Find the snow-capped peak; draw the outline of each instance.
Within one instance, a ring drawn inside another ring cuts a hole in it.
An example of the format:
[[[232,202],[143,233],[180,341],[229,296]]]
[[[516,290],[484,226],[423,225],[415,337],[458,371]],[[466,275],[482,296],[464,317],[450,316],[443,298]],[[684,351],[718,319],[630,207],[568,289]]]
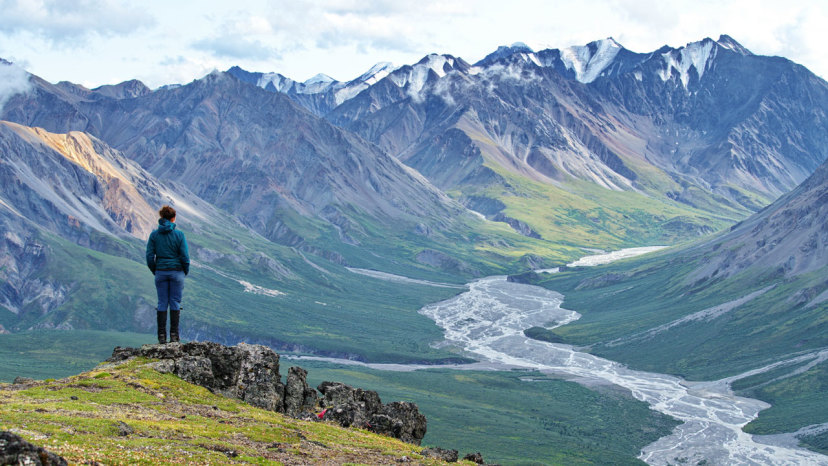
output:
[[[534,51],[533,49],[526,44],[522,42],[516,42],[511,45],[511,49],[514,51],[518,52],[533,53]]]
[[[320,73],[302,83],[302,85],[297,87],[297,92],[303,94],[316,94],[325,92],[331,88],[336,86],[340,83],[328,75]]]
[[[687,88],[690,78],[689,72],[691,67],[695,69],[699,80],[701,79],[711,60],[715,58],[717,49],[713,46],[717,44],[709,38],[698,42],[690,43],[685,46],[678,49],[672,49],[662,54],[666,67],[658,73],[663,81],[667,81],[671,78],[673,70],[676,70],[684,87]]]
[[[296,82],[278,73],[262,73],[257,82],[256,85],[267,90],[269,85],[278,92],[287,92]]]
[[[577,80],[583,83],[590,83],[596,79],[612,61],[622,48],[613,38],[608,38],[600,41],[593,42],[585,46],[574,46],[566,48],[560,50],[560,58],[566,68],[572,70],[575,74]]]
[[[445,76],[447,72],[446,68],[452,69],[454,65],[455,59],[452,57],[447,55],[429,54],[414,66],[415,70],[418,68],[423,68],[432,70],[440,77]]]
[[[335,90],[334,98],[337,106],[348,100],[354,97],[367,88],[375,84],[387,76],[398,68],[389,62],[381,62],[376,64],[367,71],[357,78],[341,86],[341,88]]]
[[[509,57],[516,54],[534,55],[534,51],[527,45],[521,42],[516,42],[509,46],[499,46],[497,50],[489,54],[484,58],[475,64],[476,67],[486,66],[501,59]]]
[[[303,84],[307,85],[311,85],[323,83],[325,84],[334,82],[335,80],[331,77],[323,73],[319,73],[305,81]]]
[[[389,62],[381,62],[376,64],[366,72],[359,77],[355,81],[361,82],[372,85],[379,81],[397,69],[398,67]]]
[[[432,73],[439,79],[445,76],[452,71],[469,67],[466,63],[449,55],[429,54],[415,64],[410,66],[404,66],[394,70],[389,74],[389,78],[397,87],[404,88],[408,94],[415,98],[420,98],[420,92],[426,85]]]
[[[728,35],[722,34],[717,41],[719,45],[725,48],[744,55],[754,55],[750,51]]]

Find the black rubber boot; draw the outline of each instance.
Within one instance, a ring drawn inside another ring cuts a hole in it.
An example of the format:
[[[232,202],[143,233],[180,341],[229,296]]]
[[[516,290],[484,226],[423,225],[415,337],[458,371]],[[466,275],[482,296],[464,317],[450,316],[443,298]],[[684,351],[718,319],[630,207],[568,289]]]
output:
[[[157,311],[158,343],[161,344],[167,344],[166,331],[167,311]]]
[[[170,342],[179,342],[179,324],[180,310],[170,310]]]

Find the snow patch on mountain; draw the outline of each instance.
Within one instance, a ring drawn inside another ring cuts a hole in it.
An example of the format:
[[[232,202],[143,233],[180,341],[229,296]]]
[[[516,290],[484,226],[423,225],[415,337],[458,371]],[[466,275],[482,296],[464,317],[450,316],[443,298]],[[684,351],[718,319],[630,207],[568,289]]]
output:
[[[664,70],[659,71],[659,75],[663,81],[668,81],[673,76],[673,70],[676,70],[684,87],[687,88],[690,80],[690,69],[695,68],[699,81],[701,79],[711,60],[715,58],[717,49],[714,46],[716,43],[708,39],[700,42],[691,43],[678,49],[669,51],[662,54],[666,66]]]
[[[301,88],[297,89],[297,92],[303,94],[316,94],[325,92],[338,83],[339,82],[324,74],[320,73],[309,79],[304,82]]]
[[[349,82],[339,89],[335,91],[334,98],[337,106],[348,100],[354,97],[364,90],[375,84],[399,68],[389,62],[382,62],[375,65],[365,73],[359,77]]]
[[[403,67],[392,72],[388,76],[395,85],[401,88],[405,88],[407,94],[416,101],[422,101],[422,91],[427,85],[430,74],[434,73],[438,79],[446,76],[449,72],[455,70],[456,58],[446,55],[430,54],[422,59],[416,65]]]
[[[453,57],[443,55],[431,54],[418,63],[415,69],[429,69],[435,72],[439,78],[446,75],[454,66],[455,61]]]
[[[256,84],[259,87],[267,89],[270,84],[279,92],[287,92],[290,88],[296,84],[296,82],[278,73],[263,73]]]
[[[392,72],[399,68],[390,62],[381,62],[376,64],[369,70],[354,81],[359,81],[371,86],[384,78]]]
[[[575,74],[577,80],[583,83],[589,83],[595,80],[606,68],[613,60],[622,48],[614,39],[609,38],[603,40],[597,41],[585,46],[574,46],[562,49],[560,52],[560,58],[566,68],[572,70]]]

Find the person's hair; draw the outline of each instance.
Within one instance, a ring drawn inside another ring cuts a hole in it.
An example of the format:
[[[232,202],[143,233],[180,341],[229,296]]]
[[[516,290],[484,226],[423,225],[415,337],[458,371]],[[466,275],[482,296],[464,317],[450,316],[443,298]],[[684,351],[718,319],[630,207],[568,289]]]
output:
[[[159,211],[159,213],[160,217],[169,220],[171,220],[176,217],[176,212],[174,208],[168,205],[164,205]]]

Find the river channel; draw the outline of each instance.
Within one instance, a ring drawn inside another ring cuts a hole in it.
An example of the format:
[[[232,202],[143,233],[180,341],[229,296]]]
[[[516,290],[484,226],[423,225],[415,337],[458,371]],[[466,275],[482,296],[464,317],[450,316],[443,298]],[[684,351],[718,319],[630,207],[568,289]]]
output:
[[[424,307],[420,312],[444,329],[445,343],[461,347],[492,367],[520,367],[569,378],[588,386],[611,384],[626,389],[636,398],[649,404],[654,409],[684,422],[669,435],[643,448],[639,458],[649,464],[755,464],[770,465],[787,464],[810,465],[828,465],[828,456],[793,446],[761,443],[740,429],[770,405],[761,401],[733,395],[728,384],[721,381],[705,382],[689,382],[674,376],[632,370],[619,363],[581,352],[569,345],[547,343],[527,338],[522,331],[534,326],[553,327],[573,322],[580,317],[578,313],[561,307],[564,297],[560,293],[536,286],[507,282],[505,275],[480,279],[469,284],[469,290],[451,299]],[[595,265],[649,250],[640,250],[594,256],[579,260],[578,265]],[[820,353],[812,357],[827,357]]]

